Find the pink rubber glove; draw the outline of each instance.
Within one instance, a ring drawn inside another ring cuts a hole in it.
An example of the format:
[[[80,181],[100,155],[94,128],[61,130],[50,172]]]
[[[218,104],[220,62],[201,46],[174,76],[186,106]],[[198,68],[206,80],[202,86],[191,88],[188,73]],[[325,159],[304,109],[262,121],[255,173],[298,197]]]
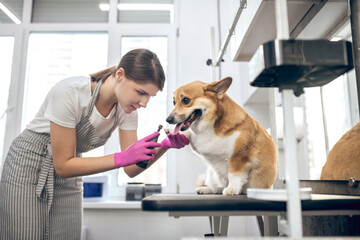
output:
[[[168,134],[167,137],[169,138],[165,138],[161,143],[161,147],[166,150],[170,148],[175,148],[179,149],[182,148],[190,143],[190,142],[187,137],[183,134],[177,133],[173,134]]]
[[[118,168],[135,164],[142,161],[155,159],[154,158],[154,153],[155,155],[157,151],[150,148],[160,147],[161,145],[160,143],[154,142],[148,142],[160,134],[159,133],[159,132],[154,132],[154,133],[140,140],[139,140],[133,144],[124,151],[116,153],[115,152],[114,159],[114,160],[116,168]]]

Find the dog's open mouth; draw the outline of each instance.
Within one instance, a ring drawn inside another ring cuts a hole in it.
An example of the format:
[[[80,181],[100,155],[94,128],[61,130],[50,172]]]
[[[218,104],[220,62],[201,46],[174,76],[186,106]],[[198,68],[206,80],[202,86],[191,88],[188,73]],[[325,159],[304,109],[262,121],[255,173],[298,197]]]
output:
[[[185,121],[177,124],[175,128],[174,133],[178,133],[180,130],[183,131],[187,130],[194,121],[202,115],[202,111],[200,109],[196,109]]]

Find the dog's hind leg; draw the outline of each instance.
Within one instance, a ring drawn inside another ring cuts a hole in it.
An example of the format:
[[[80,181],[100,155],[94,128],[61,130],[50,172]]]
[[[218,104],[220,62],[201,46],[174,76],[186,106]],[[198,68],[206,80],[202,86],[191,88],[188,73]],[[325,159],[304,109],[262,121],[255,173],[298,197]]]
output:
[[[215,193],[211,190],[210,186],[213,184],[213,180],[214,178],[213,173],[210,168],[207,168],[206,174],[205,174],[199,179],[197,180],[202,180],[197,183],[195,191],[199,194],[210,194]]]
[[[199,194],[204,194],[221,193],[225,187],[226,185],[227,187],[228,183],[227,179],[223,177],[221,179],[220,176],[210,167],[208,167],[207,170],[206,174],[205,185],[203,186],[198,186],[200,187],[196,188],[196,192]]]
[[[275,180],[277,176],[277,173],[276,168],[269,166],[259,166],[259,167],[252,169],[249,175],[249,188],[271,188],[271,187]]]
[[[195,191],[197,192],[195,193],[202,194],[209,194],[213,193],[210,188],[209,189],[206,185],[206,174],[203,174],[199,176],[197,180],[195,185],[196,187]]]

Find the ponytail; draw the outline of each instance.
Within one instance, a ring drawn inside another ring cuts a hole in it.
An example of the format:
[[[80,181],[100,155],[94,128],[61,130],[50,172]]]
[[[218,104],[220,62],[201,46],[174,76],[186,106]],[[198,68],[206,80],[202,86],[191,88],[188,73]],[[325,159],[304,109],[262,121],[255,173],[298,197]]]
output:
[[[105,81],[110,75],[115,75],[116,71],[117,70],[115,66],[114,66],[107,68],[103,70],[99,71],[95,73],[90,74],[91,80],[93,82],[99,82],[101,80]]]

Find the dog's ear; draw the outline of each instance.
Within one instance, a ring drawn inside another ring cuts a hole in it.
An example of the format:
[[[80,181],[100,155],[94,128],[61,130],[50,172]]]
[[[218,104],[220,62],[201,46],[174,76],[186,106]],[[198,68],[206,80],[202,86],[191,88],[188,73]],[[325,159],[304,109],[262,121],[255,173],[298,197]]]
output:
[[[219,100],[220,99],[221,99],[227,90],[230,86],[232,82],[232,78],[231,77],[227,77],[223,79],[222,80],[211,83],[206,85],[204,88],[205,91],[209,91],[216,92]]]

